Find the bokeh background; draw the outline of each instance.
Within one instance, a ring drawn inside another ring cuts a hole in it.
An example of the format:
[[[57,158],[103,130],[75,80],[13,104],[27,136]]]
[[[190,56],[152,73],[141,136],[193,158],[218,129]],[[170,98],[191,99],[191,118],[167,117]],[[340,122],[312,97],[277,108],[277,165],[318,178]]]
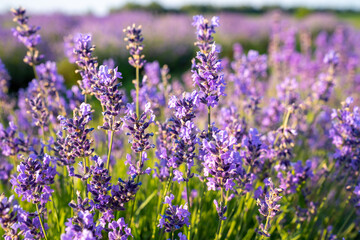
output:
[[[238,42],[242,44],[244,50],[254,49],[264,54],[268,48],[269,34],[275,21],[281,21],[288,29],[300,32],[310,33],[313,41],[320,30],[331,33],[340,27],[347,28],[360,28],[360,1],[351,1],[319,0],[315,1],[301,0],[274,0],[270,1],[262,0],[226,1],[222,0],[202,1],[161,1],[153,2],[144,0],[128,3],[120,1],[108,0],[73,1],[69,0],[60,1],[26,0],[2,0],[0,6],[0,56],[9,72],[12,78],[9,91],[15,92],[20,88],[26,87],[28,82],[34,77],[32,69],[21,61],[25,52],[25,47],[16,41],[12,35],[11,28],[15,27],[8,9],[21,6],[26,8],[31,19],[29,23],[41,27],[40,33],[42,37],[40,49],[47,59],[57,61],[59,73],[63,75],[68,86],[73,85],[80,77],[75,74],[75,66],[67,60],[64,47],[68,38],[78,33],[91,33],[96,47],[95,55],[99,56],[99,62],[112,58],[123,74],[125,87],[131,86],[131,80],[134,76],[131,68],[127,61],[128,54],[125,47],[123,29],[127,26],[134,23],[143,27],[146,60],[150,62],[156,60],[162,65],[167,64],[170,69],[173,79],[181,79],[184,72],[190,68],[192,59],[195,54],[195,49],[193,43],[195,38],[194,29],[190,27],[193,15],[200,14],[220,16],[221,26],[218,31],[215,38],[217,44],[221,45],[222,51],[221,56],[231,58],[233,44]]]

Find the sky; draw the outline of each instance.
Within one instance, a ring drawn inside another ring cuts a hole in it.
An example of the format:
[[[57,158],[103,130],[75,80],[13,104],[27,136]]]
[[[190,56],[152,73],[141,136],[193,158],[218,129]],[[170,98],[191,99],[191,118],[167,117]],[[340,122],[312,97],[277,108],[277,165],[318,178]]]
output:
[[[3,13],[7,11],[11,8],[15,8],[21,6],[27,9],[31,13],[48,13],[59,12],[71,14],[81,14],[91,12],[97,15],[106,15],[111,7],[118,7],[123,5],[129,1],[123,0],[0,0],[0,13]],[[217,6],[235,6],[248,5],[256,7],[260,7],[266,5],[279,5],[285,7],[301,6],[326,8],[345,9],[353,9],[360,10],[360,0],[158,0],[156,1],[166,7],[176,8],[186,4],[211,4]],[[132,2],[143,4],[147,4],[153,1],[151,0],[137,0]]]

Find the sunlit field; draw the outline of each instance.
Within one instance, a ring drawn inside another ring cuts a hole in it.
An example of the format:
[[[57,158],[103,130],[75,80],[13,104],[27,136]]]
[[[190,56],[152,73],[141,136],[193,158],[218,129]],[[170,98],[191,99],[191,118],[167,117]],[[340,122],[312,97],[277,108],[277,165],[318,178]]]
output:
[[[360,213],[360,67],[360,30],[350,17],[316,12],[300,18],[276,11],[254,16],[223,12],[216,16],[206,15],[166,14],[126,11],[105,16],[30,15],[22,7],[0,16],[0,234],[4,240],[31,239],[91,240],[104,239],[117,240],[136,239],[177,240],[228,239],[243,240],[284,239],[288,240],[315,239],[323,240],[360,239],[359,217]]]

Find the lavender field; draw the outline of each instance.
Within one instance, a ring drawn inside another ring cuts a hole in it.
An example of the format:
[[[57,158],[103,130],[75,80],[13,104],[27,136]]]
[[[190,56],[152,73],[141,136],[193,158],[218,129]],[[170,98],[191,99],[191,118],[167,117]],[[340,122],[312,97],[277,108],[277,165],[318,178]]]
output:
[[[360,109],[360,31],[329,13],[316,13],[300,19],[278,12],[255,16],[225,13],[214,16],[175,14],[158,15],[145,12],[122,12],[105,16],[29,15],[22,7],[0,16],[0,215],[1,235],[4,240],[31,239],[91,240],[162,239],[180,240],[219,239],[319,239],[323,240],[360,239]]]

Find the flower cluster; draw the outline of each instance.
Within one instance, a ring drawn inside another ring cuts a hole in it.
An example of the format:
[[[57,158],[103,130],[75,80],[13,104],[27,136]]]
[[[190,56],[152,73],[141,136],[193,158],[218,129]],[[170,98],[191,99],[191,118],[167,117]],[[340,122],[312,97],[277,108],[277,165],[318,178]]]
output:
[[[336,147],[336,151],[334,157],[337,161],[336,165],[343,167],[349,171],[348,175],[352,176],[352,173],[359,171],[360,163],[360,158],[359,160],[360,152],[360,109],[356,105],[351,111],[351,106],[353,102],[353,98],[348,97],[346,101],[342,103],[342,108],[337,110],[333,110],[332,117],[332,128],[330,131],[330,136],[332,137],[333,143]]]
[[[203,139],[204,157],[204,163],[203,161],[204,169],[204,175],[208,180],[207,184],[208,190],[214,190],[225,189],[226,191],[233,190],[235,185],[234,178],[237,176],[238,172],[242,170],[242,161],[239,153],[235,151],[233,147],[237,140],[233,137],[230,137],[226,131],[222,130],[218,130],[213,132],[212,136],[212,140]]]
[[[6,156],[14,156],[20,152],[28,153],[30,149],[30,143],[29,139],[25,137],[23,133],[19,132],[18,133],[18,137],[16,137],[16,134],[18,130],[17,126],[11,121],[8,128],[4,129],[3,125],[0,122],[0,147],[2,150],[2,154]]]
[[[262,193],[263,197],[262,199],[257,198],[257,205],[260,206],[259,210],[260,214],[264,216],[266,218],[266,222],[265,227],[262,222],[260,225],[259,233],[267,237],[271,237],[268,231],[270,227],[270,219],[274,218],[276,214],[280,211],[280,206],[278,203],[282,197],[278,194],[282,192],[282,188],[275,188],[271,178],[268,178],[265,182],[267,189]]]
[[[129,236],[130,237],[133,237],[131,233],[131,230],[125,222],[124,218],[120,218],[116,221],[114,221],[109,224],[110,231],[108,234],[109,240],[127,240]]]
[[[123,30],[126,35],[125,39],[123,40],[129,44],[125,47],[129,50],[130,55],[129,60],[128,59],[130,65],[136,68],[142,68],[145,62],[144,57],[142,53],[143,49],[143,38],[141,32],[141,26],[136,27],[135,23],[131,26],[128,26],[127,28]]]
[[[61,240],[85,239],[92,240],[102,239],[101,232],[103,228],[99,225],[96,225],[96,223],[94,220],[94,213],[92,213],[88,211],[79,211],[76,216],[67,220],[69,221],[65,224],[66,226],[65,233],[61,235]]]
[[[20,7],[20,8],[11,10],[14,17],[13,21],[19,24],[16,29],[12,29],[13,35],[17,38],[19,42],[23,43],[28,49],[27,54],[24,59],[24,62],[31,66],[37,65],[43,58],[43,55],[40,55],[38,50],[36,48],[39,43],[40,43],[41,39],[40,35],[36,33],[40,30],[40,27],[33,26],[28,24],[29,18],[24,14],[26,13],[25,9]]]
[[[157,146],[155,153],[159,161],[155,163],[155,169],[154,176],[155,176],[161,181],[165,181],[170,175],[170,170],[168,164],[173,154],[173,150],[174,146],[173,145],[172,136],[170,132],[169,124],[170,123],[166,122],[162,124],[158,122],[157,121],[158,131],[158,136],[156,144]]]
[[[11,180],[15,193],[22,197],[22,200],[26,200],[35,204],[45,205],[50,199],[51,195],[53,191],[49,186],[54,183],[54,179],[57,173],[55,168],[50,165],[54,160],[48,154],[42,155],[30,154],[30,156],[28,157],[21,156],[22,160],[17,168],[18,176],[13,176]]]
[[[122,78],[120,72],[117,72],[117,68],[113,69],[109,69],[107,66],[101,65],[97,74],[93,79],[94,83],[93,87],[94,89],[95,95],[100,101],[103,108],[104,122],[103,126],[100,127],[105,130],[120,131],[121,121],[116,121],[115,117],[119,116],[121,110],[123,106],[123,92],[121,92],[119,88],[121,85],[121,83],[117,83],[117,78]]]
[[[178,168],[182,163],[187,163],[187,170],[186,177],[191,178],[193,174],[190,173],[190,169],[194,164],[194,160],[196,157],[195,149],[197,144],[199,144],[199,140],[197,136],[198,130],[193,121],[195,117],[195,110],[199,103],[199,97],[196,91],[195,91],[190,94],[186,93],[183,93],[182,99],[172,96],[169,101],[169,108],[174,110],[174,115],[169,120],[169,129],[171,136],[173,139],[173,155],[168,161],[168,167]],[[175,178],[179,181],[182,181],[182,174],[176,169],[177,176],[179,176]]]
[[[200,50],[197,54],[196,58],[198,61],[193,60],[193,73],[192,77],[195,85],[199,86],[201,96],[200,99],[201,102],[209,107],[213,107],[217,105],[219,100],[219,96],[225,96],[225,85],[224,76],[221,72],[222,69],[221,62],[218,58],[219,50],[214,43],[212,34],[215,33],[214,28],[219,26],[218,20],[217,16],[212,18],[211,23],[206,19],[201,16],[195,16],[193,24],[197,29],[197,36],[198,42],[194,43],[199,47]]]
[[[189,226],[190,225],[189,220],[190,213],[188,210],[188,206],[185,204],[184,206],[180,206],[172,205],[172,202],[175,198],[173,194],[169,195],[171,196],[167,196],[166,195],[164,204],[168,204],[168,208],[165,210],[165,214],[161,216],[161,218],[158,226],[161,228],[165,228],[165,232],[173,232],[177,230],[182,228],[185,225]]]
[[[59,118],[62,130],[66,132],[65,138],[62,131],[59,131],[57,135],[57,141],[55,145],[55,150],[57,154],[58,160],[62,165],[68,166],[69,174],[74,176],[74,170],[72,166],[75,162],[75,157],[86,157],[91,155],[95,151],[91,146],[93,139],[88,137],[89,133],[93,131],[93,128],[89,128],[88,124],[92,119],[92,114],[91,105],[82,102],[79,109],[75,109],[73,112],[73,119],[67,119],[62,116],[57,117]]]
[[[134,107],[134,104],[127,104],[127,108],[126,115],[124,118],[124,123],[123,127],[127,128],[130,131],[127,134],[131,136],[129,141],[132,145],[131,149],[136,153],[143,152],[151,148],[154,148],[154,145],[150,143],[149,139],[154,133],[145,133],[146,129],[150,126],[150,124],[154,123],[155,117],[151,108],[151,104],[147,102],[144,112],[139,116],[136,115]]]
[[[0,100],[5,100],[7,98],[8,88],[10,77],[7,70],[6,69],[1,59],[0,60]]]
[[[75,45],[74,52],[76,56],[77,61],[76,62],[79,68],[76,72],[80,73],[82,80],[78,82],[83,94],[92,94],[93,77],[97,75],[97,69],[98,65],[97,58],[92,55],[96,45],[92,45],[92,39],[91,35],[87,34],[88,35],[79,34],[75,40]]]
[[[113,209],[118,210],[124,210],[124,204],[130,201],[131,200],[133,200],[138,190],[141,183],[137,183],[134,181],[135,177],[135,174],[133,177],[129,177],[129,179],[125,181],[120,178],[119,177],[118,182],[117,184],[112,186],[111,191],[112,197],[114,201],[116,204],[113,205]]]

